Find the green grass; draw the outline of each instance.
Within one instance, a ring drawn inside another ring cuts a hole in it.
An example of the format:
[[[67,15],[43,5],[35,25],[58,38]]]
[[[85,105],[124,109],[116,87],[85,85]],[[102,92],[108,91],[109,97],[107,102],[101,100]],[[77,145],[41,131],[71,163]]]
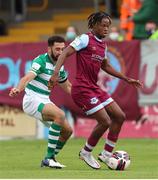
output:
[[[33,179],[34,178],[43,179],[41,178],[60,179],[80,179],[128,179],[132,178],[139,179],[149,179],[158,178],[158,139],[125,139],[119,140],[116,149],[119,150],[125,150],[130,154],[131,158],[131,164],[129,168],[125,171],[119,171],[109,170],[103,163],[100,170],[94,170],[89,167],[82,161],[78,157],[78,153],[85,141],[84,139],[72,139],[66,144],[65,148],[61,152],[58,157],[58,161],[68,166],[62,169],[40,168],[40,160],[44,157],[47,146],[47,141],[41,140],[22,140],[20,139],[18,140],[0,141],[0,178],[17,178],[15,179],[29,178]],[[96,157],[101,150],[105,141],[102,139],[99,143],[95,149],[93,153]]]

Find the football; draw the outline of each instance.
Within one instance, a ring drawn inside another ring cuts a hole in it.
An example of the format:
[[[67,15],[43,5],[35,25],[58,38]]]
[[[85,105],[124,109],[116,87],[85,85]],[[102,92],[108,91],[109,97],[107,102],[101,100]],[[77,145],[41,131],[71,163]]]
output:
[[[124,151],[115,151],[110,158],[109,161],[108,165],[110,169],[115,170],[124,170],[128,168],[130,164],[131,160],[130,161],[130,157],[128,153]]]

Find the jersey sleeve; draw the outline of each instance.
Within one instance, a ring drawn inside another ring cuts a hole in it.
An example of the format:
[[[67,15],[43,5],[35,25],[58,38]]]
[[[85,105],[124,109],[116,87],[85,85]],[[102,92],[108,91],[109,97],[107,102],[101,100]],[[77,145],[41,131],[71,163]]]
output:
[[[65,82],[67,80],[68,76],[68,72],[66,70],[65,72],[64,66],[62,66],[59,73],[59,78],[58,82],[61,83]]]
[[[81,50],[82,49],[86,48],[89,42],[89,36],[86,34],[82,34],[82,35],[75,38],[75,40],[70,43],[71,48],[72,47],[77,51]]]
[[[34,59],[31,66],[30,72],[32,72],[36,75],[40,74],[42,70],[44,63],[40,57],[38,57]]]

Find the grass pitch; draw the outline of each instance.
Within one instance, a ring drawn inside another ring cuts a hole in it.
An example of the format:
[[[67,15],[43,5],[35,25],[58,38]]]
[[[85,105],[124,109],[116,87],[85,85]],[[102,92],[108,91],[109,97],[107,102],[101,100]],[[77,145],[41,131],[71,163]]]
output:
[[[158,178],[158,139],[123,139],[119,140],[115,149],[118,150],[125,150],[130,154],[131,158],[131,164],[129,168],[124,171],[119,171],[109,170],[103,163],[100,170],[94,170],[89,167],[82,161],[78,157],[78,153],[82,146],[84,145],[85,141],[84,139],[72,139],[67,143],[65,147],[57,157],[58,161],[66,165],[67,167],[62,169],[42,168],[40,167],[40,163],[45,154],[47,146],[47,141],[43,140],[24,140],[20,139],[18,140],[0,141],[0,178],[14,178],[19,179],[28,178],[35,179],[33,178],[43,179],[41,178],[48,179],[46,178],[55,179],[131,179],[154,179]],[[96,158],[97,154],[101,151],[104,144],[103,138],[98,144],[93,153]]]

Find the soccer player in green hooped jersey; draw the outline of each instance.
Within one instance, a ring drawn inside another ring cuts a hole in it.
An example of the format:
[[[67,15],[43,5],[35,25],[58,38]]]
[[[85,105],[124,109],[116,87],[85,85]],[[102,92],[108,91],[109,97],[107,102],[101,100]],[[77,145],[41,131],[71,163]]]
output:
[[[52,74],[55,67],[56,62],[59,56],[62,52],[65,47],[65,41],[63,37],[57,36],[53,36],[48,39],[48,52],[44,54],[40,55],[33,60],[31,68],[29,72],[23,77],[21,79],[17,87],[12,88],[8,96],[14,97],[18,95],[22,91],[25,89],[25,94],[23,100],[23,108],[24,112],[31,116],[32,116],[39,120],[47,126],[49,127],[48,144],[46,157],[41,161],[41,167],[46,166],[56,168],[61,168],[65,167],[65,166],[56,161],[55,157],[63,147],[65,143],[72,134],[72,130],[70,126],[66,120],[64,112],[59,108],[49,99],[50,91],[48,88],[48,82]],[[70,94],[71,92],[71,84],[67,78],[67,74],[63,66],[60,68],[58,83],[61,87],[65,91]]]

